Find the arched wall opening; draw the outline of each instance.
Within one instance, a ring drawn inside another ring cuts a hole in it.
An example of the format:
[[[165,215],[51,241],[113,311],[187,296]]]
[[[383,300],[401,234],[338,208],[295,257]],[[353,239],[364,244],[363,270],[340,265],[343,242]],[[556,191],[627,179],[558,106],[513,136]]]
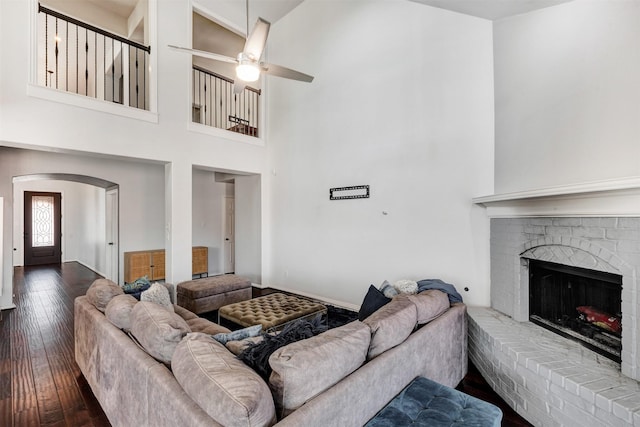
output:
[[[23,237],[25,228],[24,219],[24,191],[40,191],[61,193],[62,197],[62,227],[61,232],[62,262],[76,261],[117,283],[119,278],[119,184],[99,178],[84,175],[57,173],[15,175],[13,181],[13,267],[25,265],[25,245]]]

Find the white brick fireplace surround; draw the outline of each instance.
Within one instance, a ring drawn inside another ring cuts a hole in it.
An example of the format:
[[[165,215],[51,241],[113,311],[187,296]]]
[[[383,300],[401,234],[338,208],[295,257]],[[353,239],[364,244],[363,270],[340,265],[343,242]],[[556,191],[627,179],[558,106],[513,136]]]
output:
[[[640,336],[640,302],[638,298],[638,275],[640,271],[640,180],[635,179],[589,184],[531,192],[476,198],[474,202],[485,206],[491,219],[491,308],[469,307],[469,357],[495,391],[521,415],[535,426],[640,426]],[[622,275],[622,363],[617,364],[576,343],[529,322],[529,263],[531,259],[541,260]]]

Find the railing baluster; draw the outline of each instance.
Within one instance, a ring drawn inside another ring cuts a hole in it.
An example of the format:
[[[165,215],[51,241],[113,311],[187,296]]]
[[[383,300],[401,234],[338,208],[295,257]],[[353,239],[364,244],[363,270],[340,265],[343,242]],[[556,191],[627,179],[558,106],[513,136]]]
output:
[[[140,106],[139,105],[139,59],[138,61],[139,52],[138,48],[135,48],[135,57],[136,77],[136,107]]]
[[[68,90],[69,85],[68,80],[68,71],[69,73],[68,66],[68,60],[69,50],[68,43],[69,23],[65,22],[66,31],[65,46],[65,90]]]
[[[115,40],[113,38],[112,40],[111,53],[112,59],[111,57],[112,78],[112,97],[111,101],[116,103],[115,98],[115,47],[114,49],[115,44]]]
[[[94,98],[97,98],[97,91],[98,93],[97,86],[98,82],[97,75],[97,63],[98,65],[97,59],[98,55],[97,42],[97,33],[94,33],[94,53],[95,51],[94,58]]]
[[[76,24],[76,93],[79,93],[79,79],[78,74],[79,76],[79,42],[78,31],[78,27]],[[68,38],[67,40],[67,45],[68,43]],[[68,62],[67,64],[67,69],[68,67]]]
[[[48,56],[49,58],[48,51],[49,44],[48,33],[48,21],[49,15],[45,14],[45,66],[45,70],[44,74],[45,80],[45,86],[48,87],[50,82],[49,81],[48,76],[49,72],[48,67]]]
[[[58,58],[59,50],[58,45],[59,41],[58,24],[58,18],[56,18],[55,21],[55,29],[56,27],[55,36],[55,59],[56,67],[55,71],[56,77],[56,89],[58,89]]]
[[[89,30],[85,29],[85,96],[88,96],[88,82],[89,78],[88,63],[89,50],[88,37],[88,31]]]

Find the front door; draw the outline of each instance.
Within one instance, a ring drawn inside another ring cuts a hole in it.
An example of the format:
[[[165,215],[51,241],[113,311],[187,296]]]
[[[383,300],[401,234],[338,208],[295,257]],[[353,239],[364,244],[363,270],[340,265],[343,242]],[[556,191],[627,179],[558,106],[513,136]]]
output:
[[[61,264],[61,193],[29,192],[25,191],[24,196],[24,244],[25,256],[24,265],[29,266],[47,264]]]

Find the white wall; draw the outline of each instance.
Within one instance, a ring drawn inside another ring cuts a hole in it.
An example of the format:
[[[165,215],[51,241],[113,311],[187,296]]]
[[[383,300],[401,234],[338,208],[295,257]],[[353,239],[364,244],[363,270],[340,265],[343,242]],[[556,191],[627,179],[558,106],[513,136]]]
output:
[[[617,1],[580,0],[495,22],[494,29],[496,126],[496,164],[495,187],[499,193],[640,175],[640,69],[640,2],[627,0]]]
[[[193,218],[193,246],[208,246],[208,267],[209,275],[224,274],[224,261],[223,257],[224,245],[224,235],[225,197],[227,193],[227,187],[234,185],[215,181],[215,172],[193,169],[193,206],[192,210]]]
[[[16,182],[13,186],[13,239],[14,249],[13,266],[24,266],[24,242],[22,237],[24,230],[24,191],[58,192],[62,194],[62,262],[77,261],[101,274],[105,275],[105,190],[91,185],[74,182],[53,180],[41,180],[37,181]]]
[[[262,230],[266,228],[262,224],[263,214],[262,200],[265,193],[260,175],[252,175],[250,176],[236,176],[235,181],[235,270],[236,274],[246,277],[254,283],[264,285],[262,256],[263,252],[269,258],[281,248],[263,248]]]
[[[316,76],[312,84],[273,78],[268,80],[269,173],[264,175],[269,193],[265,215],[270,227],[263,237],[272,255],[264,269],[268,284],[359,305],[370,283],[378,285],[384,280],[440,278],[456,285],[470,305],[489,305],[489,225],[482,209],[470,203],[473,195],[493,193],[493,107],[492,22],[410,2],[388,1],[336,1],[307,0],[271,28],[268,60]],[[370,199],[329,201],[329,188],[365,184],[372,186]]]

